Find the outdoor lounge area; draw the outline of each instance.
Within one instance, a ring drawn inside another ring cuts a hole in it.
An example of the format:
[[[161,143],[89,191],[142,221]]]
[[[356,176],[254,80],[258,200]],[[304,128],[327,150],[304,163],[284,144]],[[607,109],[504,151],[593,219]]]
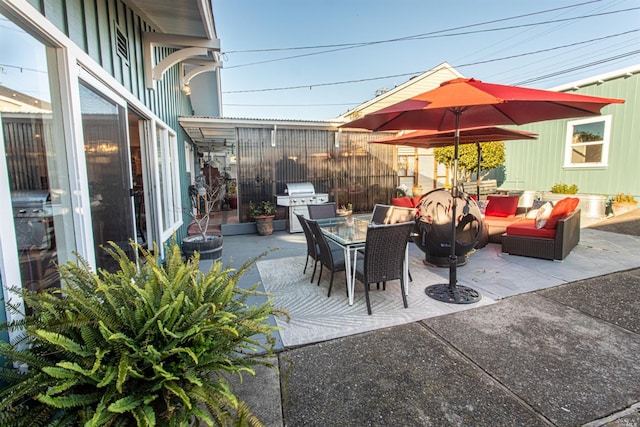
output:
[[[408,283],[408,309],[403,307],[399,284],[392,283],[383,290],[372,286],[369,293],[374,313],[367,315],[364,287],[359,282],[355,282],[354,305],[349,305],[344,285],[345,277],[343,272],[336,272],[334,278],[334,291],[328,298],[329,273],[317,285],[317,279],[310,283],[312,267],[304,272],[306,245],[303,233],[291,234],[285,231],[277,231],[273,235],[259,238],[255,235],[237,235],[225,237],[223,261],[230,260],[234,266],[238,266],[247,259],[272,249],[241,279],[241,285],[248,287],[260,281],[262,289],[275,297],[275,306],[288,310],[290,321],[283,318],[274,320],[281,327],[278,345],[283,349],[397,325],[491,304],[502,299],[609,273],[640,267],[640,237],[582,228],[579,242],[562,262],[504,253],[500,244],[490,243],[469,255],[467,264],[457,269],[458,284],[477,290],[481,295],[480,301],[474,304],[462,305],[444,303],[425,296],[425,288],[436,283],[447,283],[449,269],[427,266],[423,264],[424,253],[413,243],[409,244],[409,270],[413,279]],[[201,261],[201,269],[207,269],[211,262]]]

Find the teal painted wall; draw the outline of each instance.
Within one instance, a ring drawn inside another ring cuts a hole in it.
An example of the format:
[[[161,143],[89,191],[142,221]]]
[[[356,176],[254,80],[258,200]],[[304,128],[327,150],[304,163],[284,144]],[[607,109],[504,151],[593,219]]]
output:
[[[182,201],[189,201],[188,190],[189,179],[186,173],[184,143],[191,143],[188,136],[180,126],[178,120],[179,116],[192,115],[192,108],[189,97],[180,90],[179,75],[179,65],[175,65],[164,74],[162,81],[156,82],[155,91],[145,88],[144,80],[142,33],[156,30],[123,2],[118,0],[30,0],[31,4],[97,62],[132,94],[143,103],[174,130],[177,135]],[[117,54],[114,44],[116,27],[127,37],[129,50],[128,61]],[[155,56],[158,62],[175,50],[166,48],[156,48]],[[185,213],[182,220],[186,223],[178,232],[178,239],[186,236],[186,227],[191,218]]]
[[[611,115],[612,119],[608,163],[607,167],[579,168],[563,168],[567,123],[571,120],[560,120],[535,123],[518,128],[540,134],[537,141],[505,141],[506,149],[505,180],[502,187],[542,191],[549,191],[554,183],[577,184],[580,193],[613,195],[617,193],[622,193],[640,196],[640,175],[637,171],[640,159],[640,122],[637,118],[640,111],[640,74],[636,73],[630,76],[623,76],[601,83],[582,87],[572,93],[604,97],[625,99],[625,104],[612,104],[601,109],[603,115]]]

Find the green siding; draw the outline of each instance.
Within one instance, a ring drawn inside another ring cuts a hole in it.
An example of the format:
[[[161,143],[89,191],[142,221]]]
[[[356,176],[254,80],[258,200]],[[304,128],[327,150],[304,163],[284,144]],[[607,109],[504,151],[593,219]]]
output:
[[[577,184],[580,193],[613,195],[617,193],[640,195],[640,179],[637,174],[638,162],[640,158],[640,125],[635,118],[640,110],[640,74],[635,74],[579,88],[573,93],[611,98],[625,99],[625,104],[613,104],[602,108],[602,114],[612,116],[608,163],[607,167],[595,168],[563,168],[567,123],[571,120],[560,120],[535,123],[520,127],[521,129],[538,133],[540,138],[536,141],[511,141],[505,143],[507,148],[506,175],[502,187],[542,191],[549,191],[552,185],[556,183]]]

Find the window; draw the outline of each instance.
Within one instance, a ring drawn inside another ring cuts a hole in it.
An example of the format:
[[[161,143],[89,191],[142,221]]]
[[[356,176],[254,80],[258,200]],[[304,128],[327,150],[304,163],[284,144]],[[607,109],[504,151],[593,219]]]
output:
[[[582,167],[607,166],[610,129],[611,121],[611,116],[600,116],[598,117],[567,122],[567,136],[565,156],[565,167]]]
[[[6,300],[0,304],[19,307],[23,302],[17,295],[8,292],[8,288],[21,283],[24,288],[35,291],[62,287],[56,265],[75,259],[72,254],[77,250],[73,221],[72,190],[70,182],[63,128],[63,105],[59,86],[54,83],[58,81],[58,50],[48,46],[0,13],[0,55],[2,66],[0,77],[0,164],[0,218],[0,278]],[[5,310],[0,307],[0,320],[11,320],[21,316],[7,309],[8,319],[3,318]]]
[[[176,136],[163,127],[157,126],[156,132],[157,163],[159,178],[159,182],[161,210],[161,239],[164,241],[171,237],[171,234],[182,224],[181,217],[182,208],[179,187],[179,177],[177,147]]]

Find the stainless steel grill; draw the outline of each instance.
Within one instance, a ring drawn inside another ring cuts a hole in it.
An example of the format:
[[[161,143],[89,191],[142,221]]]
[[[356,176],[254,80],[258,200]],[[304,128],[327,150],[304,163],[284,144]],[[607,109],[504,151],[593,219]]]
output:
[[[14,190],[11,194],[13,212],[16,230],[17,243],[20,250],[33,248],[42,249],[47,249],[51,248],[53,234],[52,209],[49,191],[33,190]]]
[[[302,227],[295,214],[302,214],[305,218],[309,218],[308,208],[307,205],[312,204],[328,203],[329,198],[327,193],[316,193],[313,184],[309,182],[302,183],[286,183],[285,194],[276,196],[276,205],[289,207],[288,211],[289,223],[289,233],[302,232]]]

